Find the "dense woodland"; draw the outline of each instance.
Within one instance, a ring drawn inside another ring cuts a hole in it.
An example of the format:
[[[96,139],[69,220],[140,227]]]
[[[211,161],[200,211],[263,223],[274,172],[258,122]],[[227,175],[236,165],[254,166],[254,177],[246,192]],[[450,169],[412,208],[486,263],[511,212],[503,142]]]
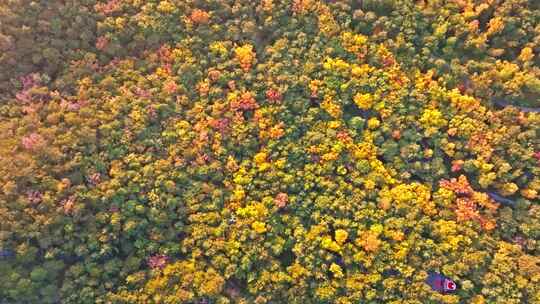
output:
[[[529,0],[47,0],[1,0],[0,13],[0,303],[257,303],[420,303],[540,303],[540,1]],[[440,294],[424,283],[428,270],[444,273],[460,286],[455,294]]]

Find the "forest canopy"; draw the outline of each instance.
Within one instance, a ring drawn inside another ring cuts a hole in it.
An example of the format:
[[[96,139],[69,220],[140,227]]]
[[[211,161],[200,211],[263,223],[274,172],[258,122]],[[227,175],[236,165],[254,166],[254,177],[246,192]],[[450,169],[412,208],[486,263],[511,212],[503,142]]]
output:
[[[0,2],[0,281],[0,303],[299,303],[448,303],[540,303],[540,2],[533,0],[5,0]],[[425,283],[430,272],[442,273],[457,283],[456,293],[439,293]]]

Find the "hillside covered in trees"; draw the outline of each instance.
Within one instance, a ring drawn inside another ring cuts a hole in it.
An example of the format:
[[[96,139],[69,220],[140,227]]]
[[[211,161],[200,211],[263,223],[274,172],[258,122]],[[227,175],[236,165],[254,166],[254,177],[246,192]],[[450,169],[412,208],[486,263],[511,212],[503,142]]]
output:
[[[203,304],[350,303],[500,303],[507,304],[540,303],[540,1],[529,0],[1,0],[0,13],[0,303],[198,303]],[[438,293],[425,283],[429,271],[444,273],[459,285],[455,293]]]

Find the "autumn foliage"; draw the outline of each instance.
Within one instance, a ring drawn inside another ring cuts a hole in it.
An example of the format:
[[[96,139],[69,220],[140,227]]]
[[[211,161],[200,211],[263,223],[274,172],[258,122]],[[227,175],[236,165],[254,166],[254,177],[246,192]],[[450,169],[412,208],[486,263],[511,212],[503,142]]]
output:
[[[203,0],[92,0],[46,1],[12,0],[0,3],[0,303],[540,303],[540,7],[534,0],[432,1],[390,0],[297,0],[291,1]],[[428,271],[442,272],[459,284],[456,294],[439,294],[424,283]]]

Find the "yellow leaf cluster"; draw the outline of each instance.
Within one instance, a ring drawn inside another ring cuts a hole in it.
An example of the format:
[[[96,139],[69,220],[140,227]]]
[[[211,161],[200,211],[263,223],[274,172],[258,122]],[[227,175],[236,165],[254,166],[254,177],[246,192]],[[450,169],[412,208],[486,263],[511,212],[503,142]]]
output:
[[[361,109],[366,110],[370,109],[373,106],[374,102],[374,98],[372,94],[368,93],[362,94],[364,93],[357,93],[354,97],[354,101],[357,106]]]
[[[244,72],[248,72],[251,67],[254,57],[255,59],[255,54],[253,50],[253,46],[249,44],[248,44],[243,45],[243,46],[235,48],[234,53],[235,51],[235,56]]]

